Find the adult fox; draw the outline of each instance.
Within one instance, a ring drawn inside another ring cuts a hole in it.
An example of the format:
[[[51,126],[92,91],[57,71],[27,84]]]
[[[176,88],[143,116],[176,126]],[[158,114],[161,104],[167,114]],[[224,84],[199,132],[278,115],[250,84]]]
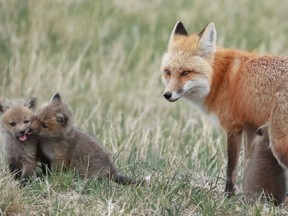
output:
[[[235,191],[236,171],[241,140],[241,134],[243,130],[243,125],[247,124],[252,125],[257,128],[264,124],[268,124],[268,127],[270,143],[273,153],[280,164],[287,168],[288,166],[288,57],[268,55],[260,55],[232,49],[216,48],[216,30],[213,22],[209,23],[199,34],[193,34],[189,35],[181,22],[177,22],[174,28],[169,41],[168,50],[165,54],[162,61],[162,69],[163,73],[162,80],[165,85],[164,96],[168,101],[172,102],[177,100],[183,96],[199,106],[206,112],[216,114],[218,117],[222,126],[227,132],[228,153],[227,176],[225,191],[231,196]]]

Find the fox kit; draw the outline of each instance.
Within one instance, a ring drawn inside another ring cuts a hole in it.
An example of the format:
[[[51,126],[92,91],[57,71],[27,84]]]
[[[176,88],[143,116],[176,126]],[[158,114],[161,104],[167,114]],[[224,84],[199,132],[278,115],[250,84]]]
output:
[[[98,142],[87,134],[81,131],[74,126],[73,123],[72,115],[66,104],[63,103],[59,93],[53,96],[50,102],[39,110],[31,126],[32,133],[38,136],[40,140],[40,148],[49,159],[51,162],[53,167],[73,168],[77,174],[81,176],[94,177],[108,177],[114,181],[121,184],[135,184],[146,183],[143,181],[137,181],[130,177],[124,176],[119,173],[111,161],[107,153],[102,148]]]
[[[269,145],[269,137],[267,128],[265,126],[258,129],[258,135],[254,132],[254,130],[245,126],[244,129],[247,140],[245,150],[245,165],[243,183],[243,191],[244,195],[248,198],[257,198],[262,195],[264,195],[268,198],[270,198],[275,201],[278,205],[284,202],[286,197],[286,183],[285,170],[278,162],[274,156]]]
[[[4,142],[4,148],[5,156],[7,160],[9,166],[9,170],[14,173],[16,178],[20,177],[21,180],[26,180],[30,177],[33,176],[38,160],[44,162],[41,157],[41,154],[38,152],[37,141],[36,139],[32,137],[28,139],[27,138],[30,128],[31,123],[34,117],[34,111],[36,104],[36,98],[32,98],[25,101],[24,103],[20,102],[16,102],[9,104],[4,102],[0,102],[0,113],[2,114],[1,125],[3,134]]]
[[[230,49],[216,49],[216,30],[213,22],[209,23],[199,34],[193,34],[189,35],[181,22],[177,22],[172,32],[168,46],[168,50],[165,54],[162,61],[162,80],[165,85],[164,96],[170,102],[177,101],[179,98],[184,97],[201,107],[205,112],[217,114],[222,126],[227,132],[228,155],[227,174],[226,186],[225,190],[231,196],[234,192],[234,186],[236,179],[236,171],[241,140],[241,134],[243,130],[243,125],[248,124],[252,124],[257,128],[268,122],[268,128],[272,151],[279,163],[287,168],[288,164],[288,63],[288,57],[265,55],[261,55]]]

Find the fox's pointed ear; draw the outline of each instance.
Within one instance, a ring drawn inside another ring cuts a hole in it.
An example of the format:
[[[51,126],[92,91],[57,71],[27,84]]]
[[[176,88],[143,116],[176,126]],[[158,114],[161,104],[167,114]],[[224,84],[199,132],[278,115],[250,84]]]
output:
[[[25,106],[34,111],[35,111],[36,107],[36,103],[37,99],[35,97],[31,97],[31,98],[27,100],[24,102],[24,106]]]
[[[51,99],[51,101],[53,101],[57,102],[61,101],[61,97],[59,93],[56,93]]]
[[[0,114],[4,113],[5,112],[9,109],[9,106],[4,102],[0,102]]]
[[[199,42],[199,54],[204,57],[208,57],[212,54],[216,52],[216,39],[217,35],[215,26],[213,22],[210,22],[199,34],[200,39]]]
[[[63,126],[66,124],[67,120],[66,116],[60,113],[56,115],[56,118],[57,122],[58,122]]]
[[[175,25],[171,35],[170,38],[173,38],[174,35],[183,35],[187,36],[188,34],[183,24],[181,23],[183,22],[178,21]]]

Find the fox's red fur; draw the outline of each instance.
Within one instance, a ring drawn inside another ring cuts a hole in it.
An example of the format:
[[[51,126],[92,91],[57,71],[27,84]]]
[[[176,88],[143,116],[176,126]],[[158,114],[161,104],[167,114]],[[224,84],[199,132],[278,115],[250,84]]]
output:
[[[165,86],[164,97],[171,102],[175,101],[182,97],[185,97],[202,108],[206,112],[213,113],[217,115],[222,126],[227,131],[228,149],[228,159],[226,191],[234,193],[235,169],[237,165],[241,134],[245,124],[249,124],[256,128],[268,123],[269,138],[271,142],[272,152],[281,165],[288,167],[288,65],[288,57],[267,55],[260,55],[253,53],[230,49],[216,49],[216,31],[214,23],[210,23],[198,34],[189,35],[181,22],[177,22],[171,35],[168,47],[168,52],[164,55],[162,63],[163,76],[162,79]]]

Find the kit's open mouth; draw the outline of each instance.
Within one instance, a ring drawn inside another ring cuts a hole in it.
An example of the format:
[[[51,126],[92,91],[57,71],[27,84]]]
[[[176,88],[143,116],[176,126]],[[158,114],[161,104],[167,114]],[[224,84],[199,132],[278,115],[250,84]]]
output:
[[[23,142],[24,141],[28,138],[27,137],[26,135],[22,135],[18,137],[19,140]]]

